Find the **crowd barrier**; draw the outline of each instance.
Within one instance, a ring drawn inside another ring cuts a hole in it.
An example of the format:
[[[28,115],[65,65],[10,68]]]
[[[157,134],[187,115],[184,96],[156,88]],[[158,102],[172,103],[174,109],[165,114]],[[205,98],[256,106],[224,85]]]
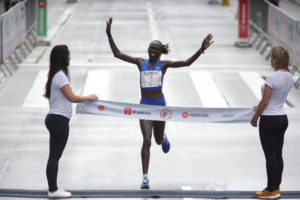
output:
[[[37,44],[36,29],[36,0],[26,0],[18,3],[12,7],[4,13],[0,15],[0,84],[1,82],[1,78],[9,76],[16,70],[18,69],[18,63],[21,63],[29,54]]]
[[[2,47],[2,60],[6,59],[15,51],[17,47],[25,41],[26,34],[25,13],[25,2],[20,2],[12,8],[8,10],[8,11],[1,15],[2,21],[2,35],[1,39]]]
[[[280,45],[285,47],[289,51],[290,57],[291,73],[296,77],[295,82],[295,87],[299,88],[300,82],[300,20],[295,19],[279,8],[265,0],[264,1],[258,0],[250,0],[250,29],[251,27],[250,39],[252,43],[261,54],[264,55],[267,60],[270,58],[271,50],[272,46]]]

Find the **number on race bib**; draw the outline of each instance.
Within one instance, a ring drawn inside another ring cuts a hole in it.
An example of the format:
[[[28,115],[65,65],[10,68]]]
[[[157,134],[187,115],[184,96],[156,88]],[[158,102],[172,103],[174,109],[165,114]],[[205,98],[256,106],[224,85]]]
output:
[[[142,71],[141,74],[141,87],[143,88],[154,87],[158,87],[162,85],[161,80],[162,75],[161,71]]]

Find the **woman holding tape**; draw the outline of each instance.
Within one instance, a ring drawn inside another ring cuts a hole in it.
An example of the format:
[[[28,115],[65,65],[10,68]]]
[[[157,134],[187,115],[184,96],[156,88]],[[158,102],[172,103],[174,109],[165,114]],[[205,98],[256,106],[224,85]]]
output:
[[[293,79],[288,69],[289,61],[289,54],[287,50],[280,46],[272,47],[271,56],[271,64],[275,71],[272,75],[267,76],[266,80],[261,89],[263,95],[261,100],[258,105],[254,109],[255,113],[251,121],[251,126],[257,127],[258,118],[260,117],[259,126],[259,132],[261,144],[265,155],[266,160],[267,178],[268,176],[267,186],[262,192],[256,192],[256,196],[259,198],[276,198],[280,197],[280,187],[281,181],[284,163],[283,164],[282,151],[285,131],[287,130],[288,124],[288,119],[283,107],[289,92],[293,85]]]
[[[83,97],[74,95],[69,83],[69,70],[70,54],[67,45],[57,45],[52,50],[50,56],[50,66],[48,74],[48,79],[45,88],[46,90],[44,96],[49,100],[50,110],[47,115],[45,120],[45,124],[50,134],[50,148],[46,171],[48,186],[48,197],[53,198],[66,198],[71,196],[71,193],[58,188],[57,185],[57,178],[59,161],[67,142],[69,134],[69,123],[72,113],[72,103],[82,102],[88,100],[99,100],[96,95],[83,96]]]
[[[212,35],[208,34],[202,43],[202,45],[196,53],[186,60],[182,61],[176,61],[160,60],[161,54],[167,54],[169,50],[167,45],[163,45],[159,40],[155,40],[150,43],[148,50],[149,59],[146,59],[137,57],[133,57],[123,53],[118,49],[112,37],[111,33],[112,17],[107,22],[106,31],[111,49],[115,57],[127,62],[137,65],[140,72],[140,76],[141,98],[140,103],[143,104],[165,106],[166,104],[162,90],[163,80],[165,74],[168,68],[177,68],[191,65],[212,43]],[[152,128],[153,130],[155,140],[158,145],[162,145],[162,151],[167,154],[171,146],[165,133],[165,121],[140,120],[140,126],[143,137],[143,143],[141,151],[143,174],[141,189],[148,189],[150,188],[148,176],[148,171],[150,155],[150,150],[152,134]]]

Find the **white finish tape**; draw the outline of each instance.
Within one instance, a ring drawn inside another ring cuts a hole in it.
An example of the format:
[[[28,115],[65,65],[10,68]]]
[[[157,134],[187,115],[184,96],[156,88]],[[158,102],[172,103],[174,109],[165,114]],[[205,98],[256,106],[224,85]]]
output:
[[[159,106],[152,105],[134,104],[115,102],[97,100],[99,101],[87,101],[82,103],[78,103],[77,106],[76,113],[85,114],[103,115],[129,118],[150,120],[163,121],[193,122],[216,123],[227,123],[246,122],[250,122],[253,115],[252,108],[209,108],[187,107],[181,107]]]

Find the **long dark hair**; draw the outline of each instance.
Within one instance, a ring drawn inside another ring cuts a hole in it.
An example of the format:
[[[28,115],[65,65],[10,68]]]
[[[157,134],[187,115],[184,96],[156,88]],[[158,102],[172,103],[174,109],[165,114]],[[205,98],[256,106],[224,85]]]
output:
[[[69,65],[69,59],[68,59],[70,55],[68,48],[66,45],[56,45],[52,50],[50,56],[50,65],[48,75],[48,79],[46,83],[44,97],[48,98],[49,100],[50,96],[50,89],[52,80],[54,76],[57,72],[61,70],[65,73],[68,78],[69,79],[70,79],[68,67]]]

